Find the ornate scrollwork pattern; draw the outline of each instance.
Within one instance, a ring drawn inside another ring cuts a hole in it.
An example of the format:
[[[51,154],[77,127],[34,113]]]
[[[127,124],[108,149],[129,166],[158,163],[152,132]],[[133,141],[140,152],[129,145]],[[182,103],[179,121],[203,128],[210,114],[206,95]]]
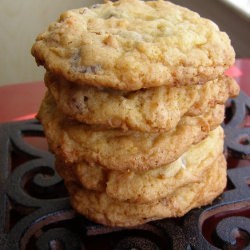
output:
[[[242,92],[239,97],[233,100],[229,100],[226,111],[226,118],[223,126],[226,134],[225,147],[229,159],[235,160],[234,167],[228,168],[228,186],[224,193],[211,205],[190,211],[186,216],[178,219],[168,219],[152,222],[132,229],[110,228],[93,223],[75,213],[70,206],[67,192],[61,179],[57,174],[54,168],[54,157],[48,152],[41,125],[35,120],[10,123],[0,125],[0,216],[0,249],[6,250],[53,249],[99,249],[106,250],[141,249],[145,250],[172,249],[176,250],[183,249],[190,250],[211,249],[250,249],[250,166],[249,162],[250,156],[250,133],[248,120],[250,113],[250,99]],[[244,166],[240,165],[243,159]]]

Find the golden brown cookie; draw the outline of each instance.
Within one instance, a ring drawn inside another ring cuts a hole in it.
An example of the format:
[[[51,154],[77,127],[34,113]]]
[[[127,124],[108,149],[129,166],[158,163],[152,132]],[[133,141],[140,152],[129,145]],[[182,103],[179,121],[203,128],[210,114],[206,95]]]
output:
[[[229,97],[237,96],[239,89],[238,85],[234,80],[224,76],[219,79],[201,85],[178,87],[168,87],[164,86],[130,92],[126,91],[120,91],[109,89],[102,89],[94,87],[77,85],[62,78],[47,72],[45,79],[46,84],[56,101],[58,108],[68,116],[81,122],[92,125],[101,125],[105,128],[121,128],[125,130],[133,130],[149,132],[167,132],[176,126],[183,116],[196,116],[205,112],[208,108],[212,108],[217,104],[224,104]]]
[[[207,136],[210,131],[221,124],[224,118],[224,105],[218,105],[203,115],[193,117],[183,118],[176,128],[166,133],[145,133],[134,131],[124,131],[116,129],[108,130],[102,130],[97,127],[85,125],[66,118],[56,107],[55,102],[51,95],[47,95],[43,101],[38,114],[38,118],[42,124],[51,149],[57,156],[67,163],[75,163],[85,161],[91,164],[96,163],[108,169],[123,170],[127,169],[144,170],[155,168],[174,161],[187,150],[192,144],[196,144]]]
[[[109,197],[106,193],[102,193],[88,190],[79,185],[75,182],[65,182],[66,186],[69,190],[71,202],[74,209],[81,214],[94,221],[103,224],[111,226],[131,227],[151,221],[171,217],[181,217],[193,208],[199,207],[211,203],[218,195],[222,193],[226,185],[226,162],[224,157],[222,154],[208,169],[199,182],[189,184],[178,189],[171,195],[159,200],[154,203],[144,204],[133,204],[126,202],[119,201]]]
[[[85,162],[73,164],[67,163],[66,164],[63,160],[56,156],[55,167],[55,168],[57,172],[64,180],[68,182],[71,181],[75,181],[82,185],[87,189],[93,190],[94,191],[105,192],[106,188],[106,183],[108,179],[108,175],[110,171],[112,171],[113,170],[104,169],[100,166],[96,164],[89,165]]]
[[[122,201],[134,203],[150,203],[170,195],[179,188],[188,184],[200,182],[200,181],[207,169],[223,152],[224,136],[223,129],[219,127],[210,132],[209,136],[198,144],[194,145],[178,159],[172,163],[152,170],[139,172],[129,171],[106,170],[97,165],[93,166],[90,166],[85,162],[73,165],[67,165],[58,159],[56,166],[56,168],[60,175],[67,181],[75,181],[82,185],[84,188],[105,193],[112,198]]]
[[[82,8],[68,11],[62,14],[57,22],[50,25],[46,31],[38,36],[32,48],[32,52],[38,64],[43,66],[48,70],[69,80],[83,85],[87,84],[123,90],[134,90],[165,85],[169,86],[201,84],[217,78],[234,63],[235,54],[227,34],[220,31],[217,25],[208,19],[202,18],[197,13],[166,1],[160,1],[121,0],[97,5],[90,8]]]

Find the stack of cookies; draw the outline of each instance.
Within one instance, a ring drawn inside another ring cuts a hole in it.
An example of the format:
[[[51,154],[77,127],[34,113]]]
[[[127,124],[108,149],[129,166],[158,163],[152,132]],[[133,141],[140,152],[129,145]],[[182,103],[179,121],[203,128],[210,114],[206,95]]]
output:
[[[121,0],[68,11],[62,14],[58,21],[50,25],[47,31],[39,35],[31,50],[38,64],[46,67],[45,82],[48,90],[39,110],[38,117],[42,124],[51,150],[55,154],[57,171],[63,178],[70,195],[72,206],[81,214],[99,223],[114,226],[133,226],[161,218],[182,216],[191,209],[211,203],[224,190],[226,183],[226,163],[223,154],[224,133],[220,125],[224,118],[224,105],[228,98],[236,96],[240,90],[234,80],[224,75],[225,70],[233,64],[235,55],[228,36],[219,30],[214,23],[185,8],[161,0],[157,1]]]

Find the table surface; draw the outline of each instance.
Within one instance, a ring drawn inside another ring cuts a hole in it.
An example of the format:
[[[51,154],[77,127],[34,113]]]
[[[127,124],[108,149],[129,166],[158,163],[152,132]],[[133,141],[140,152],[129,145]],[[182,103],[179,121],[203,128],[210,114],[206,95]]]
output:
[[[0,107],[1,105],[0,114],[0,122],[5,122],[14,121],[33,118],[37,112],[38,108],[46,90],[45,86],[43,82],[34,82],[30,83],[22,83],[11,85],[0,87]]]
[[[43,82],[22,83],[6,86],[0,87],[0,123],[27,119],[34,118],[46,90]],[[227,73],[235,78],[239,84],[241,88],[246,94],[250,96],[250,58],[243,59],[237,59],[235,64]]]

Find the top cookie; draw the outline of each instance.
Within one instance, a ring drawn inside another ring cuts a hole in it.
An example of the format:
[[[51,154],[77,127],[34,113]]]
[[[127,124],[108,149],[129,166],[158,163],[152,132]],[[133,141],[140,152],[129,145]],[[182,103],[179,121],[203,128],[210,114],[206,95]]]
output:
[[[95,5],[90,8],[82,8],[68,11],[62,14],[57,22],[50,25],[47,31],[39,35],[32,49],[32,53],[35,57],[38,64],[44,65],[46,69],[54,73],[61,75],[70,81],[79,83],[125,90],[136,90],[144,88],[166,85],[171,86],[203,83],[216,78],[234,63],[235,54],[227,34],[219,30],[216,24],[209,20],[202,18],[196,13],[187,9],[162,0],[156,1],[122,0]]]

